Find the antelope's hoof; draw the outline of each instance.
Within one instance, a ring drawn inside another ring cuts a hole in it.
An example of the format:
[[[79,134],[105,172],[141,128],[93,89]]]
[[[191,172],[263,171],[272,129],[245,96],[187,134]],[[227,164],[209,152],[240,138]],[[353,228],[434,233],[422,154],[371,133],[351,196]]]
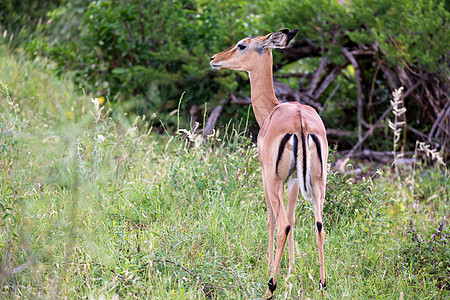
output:
[[[325,278],[323,285],[320,279],[319,282],[319,291],[321,292],[321,296],[327,298],[327,291],[326,280]]]
[[[272,299],[273,295],[273,292],[269,289],[268,288],[265,294],[264,299]]]
[[[323,283],[321,282],[323,281],[319,280],[319,290],[324,291],[328,290],[327,289],[326,282],[326,278]]]
[[[276,289],[277,285],[276,281],[275,284],[273,278],[271,278],[268,283],[268,289],[265,294],[265,299],[270,299],[273,297],[273,293]]]

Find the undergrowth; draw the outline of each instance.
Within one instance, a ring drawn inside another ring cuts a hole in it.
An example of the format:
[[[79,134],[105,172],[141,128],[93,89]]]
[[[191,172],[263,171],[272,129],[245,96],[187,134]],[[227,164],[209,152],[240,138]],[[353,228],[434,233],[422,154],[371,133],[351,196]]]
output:
[[[153,135],[152,123],[157,116],[136,118],[133,123],[119,117],[100,99],[73,93],[74,87],[67,81],[54,79],[47,70],[48,63],[40,61],[29,62],[17,53],[0,58],[0,148],[0,268],[1,297],[47,298],[58,297],[76,298],[225,299],[260,299],[267,285],[267,214],[256,147],[244,133],[244,128],[231,124],[205,142],[191,128],[165,135]],[[415,170],[399,170],[400,182],[388,171],[379,170],[371,177],[355,182],[352,173],[346,175],[330,170],[324,212],[324,228],[326,232],[325,258],[329,298],[368,299],[398,299],[401,294],[408,299],[448,298],[449,256],[448,232],[449,208],[448,175],[437,166],[416,166]],[[319,272],[312,206],[301,199],[296,212],[295,241],[296,269],[287,277],[287,256],[283,258],[276,297],[281,298],[320,298],[318,287]]]

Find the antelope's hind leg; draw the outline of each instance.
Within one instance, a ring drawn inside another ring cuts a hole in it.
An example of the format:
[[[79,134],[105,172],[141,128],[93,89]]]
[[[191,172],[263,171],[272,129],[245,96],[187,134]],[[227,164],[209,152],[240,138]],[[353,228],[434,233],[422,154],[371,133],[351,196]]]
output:
[[[291,227],[288,237],[289,255],[289,269],[288,273],[289,275],[294,266],[295,262],[294,239],[295,212],[296,205],[298,197],[299,191],[299,182],[298,178],[290,178],[288,182],[288,206],[287,210],[288,220]]]
[[[326,180],[327,172],[326,163],[328,155],[327,150],[328,148],[326,144],[322,147],[321,143],[315,135],[308,136],[310,151],[311,159],[316,166],[320,166],[320,168],[310,168],[310,179],[312,191],[312,198],[315,220],[315,229],[316,241],[318,249],[320,274],[319,286],[319,290],[326,291],[326,284],[324,260],[324,252],[325,232],[322,219],[325,196]],[[313,142],[311,142],[310,137],[311,137]]]
[[[267,179],[265,186],[266,190],[266,195],[268,195],[269,203],[272,209],[275,216],[277,227],[277,244],[275,256],[275,259],[272,266],[271,277],[268,283],[268,289],[265,295],[266,299],[271,298],[276,288],[277,284],[276,277],[279,270],[280,265],[282,256],[284,251],[287,239],[291,228],[287,215],[283,199],[283,195],[284,181],[275,178],[269,179],[265,178]]]
[[[263,176],[263,184],[267,207],[268,217],[267,221],[269,234],[268,256],[268,271],[272,270],[274,255],[274,239],[276,224],[275,215],[273,211],[272,206],[269,199],[268,190],[266,186],[266,181]]]
[[[322,290],[326,290],[325,268],[324,265],[324,252],[325,232],[323,226],[322,218],[323,200],[323,195],[318,197],[313,197],[313,203],[315,218],[315,229],[316,241],[318,249],[319,263],[320,272],[319,289]]]

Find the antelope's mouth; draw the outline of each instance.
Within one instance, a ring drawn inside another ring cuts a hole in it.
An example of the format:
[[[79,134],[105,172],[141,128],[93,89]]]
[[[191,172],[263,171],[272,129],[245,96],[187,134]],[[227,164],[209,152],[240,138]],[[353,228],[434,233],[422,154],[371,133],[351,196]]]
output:
[[[222,68],[223,67],[219,64],[215,64],[211,62],[210,63],[210,64],[213,68],[217,70],[221,70]]]

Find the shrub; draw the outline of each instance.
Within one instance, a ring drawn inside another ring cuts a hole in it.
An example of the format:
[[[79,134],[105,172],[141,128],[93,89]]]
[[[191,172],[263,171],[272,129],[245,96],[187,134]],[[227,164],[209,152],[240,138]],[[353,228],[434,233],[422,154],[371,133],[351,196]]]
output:
[[[36,55],[45,54],[55,60],[61,73],[72,71],[78,84],[86,89],[109,97],[110,102],[120,102],[125,111],[139,114],[153,112],[170,125],[175,125],[175,117],[170,113],[176,110],[181,94],[186,91],[183,101],[188,104],[186,109],[181,112],[187,114],[191,105],[202,105],[206,102],[218,102],[237,87],[236,73],[218,73],[213,71],[209,64],[209,57],[217,51],[224,48],[249,33],[254,17],[246,16],[246,1],[159,1],[143,0],[139,1],[92,1],[83,12],[71,13],[70,8],[80,8],[86,1],[78,1],[66,4],[53,12],[51,24],[42,28],[43,32],[49,37],[45,43],[37,39],[28,49]],[[54,31],[67,26],[71,28],[68,39]]]

